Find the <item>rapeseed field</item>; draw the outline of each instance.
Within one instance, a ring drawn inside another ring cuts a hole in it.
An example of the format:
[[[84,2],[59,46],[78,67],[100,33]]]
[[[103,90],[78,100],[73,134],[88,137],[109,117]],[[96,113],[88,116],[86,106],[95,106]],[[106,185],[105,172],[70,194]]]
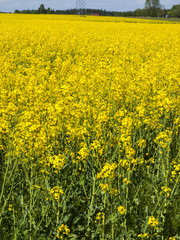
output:
[[[180,239],[180,41],[180,23],[129,18],[64,16],[52,15],[32,15],[0,14],[0,186],[0,239],[17,240],[50,240],[54,239],[81,240],[131,240],[136,239],[169,240]]]

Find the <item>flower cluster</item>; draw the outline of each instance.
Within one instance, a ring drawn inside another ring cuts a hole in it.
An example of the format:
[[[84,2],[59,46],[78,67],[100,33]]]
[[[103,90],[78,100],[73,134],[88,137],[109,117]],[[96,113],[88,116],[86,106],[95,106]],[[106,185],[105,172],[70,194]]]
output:
[[[67,235],[70,233],[70,229],[65,225],[63,224],[57,229],[57,233],[56,237],[62,239],[66,239]]]
[[[95,223],[104,223],[104,219],[105,217],[103,212],[99,212],[98,214],[97,212]]]
[[[54,186],[54,187],[50,189],[50,194],[53,195],[53,196],[57,202],[59,202],[60,196],[65,193],[63,191],[59,186]]]
[[[171,190],[169,187],[165,186],[161,187],[161,188],[168,198],[170,196]]]
[[[105,163],[104,167],[103,168],[100,173],[97,174],[97,179],[110,177],[111,178],[115,177],[114,176],[114,172],[117,167],[117,164],[113,163],[114,164]]]
[[[126,211],[127,210],[123,207],[125,206],[119,206],[117,209],[120,214],[123,215]]]
[[[156,227],[159,223],[158,219],[157,219],[153,216],[149,216],[148,223],[148,225],[152,227]]]

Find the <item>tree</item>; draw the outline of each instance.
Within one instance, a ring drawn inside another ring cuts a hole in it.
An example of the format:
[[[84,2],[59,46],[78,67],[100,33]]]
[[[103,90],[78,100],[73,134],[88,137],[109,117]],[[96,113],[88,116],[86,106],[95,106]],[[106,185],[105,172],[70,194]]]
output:
[[[170,14],[172,17],[176,17],[180,18],[180,4],[176,4],[178,5],[174,5],[170,11]]]
[[[39,13],[41,14],[45,14],[47,12],[44,6],[44,4],[41,4],[38,10]]]
[[[145,5],[145,9],[147,10],[147,14],[150,16],[154,17],[157,16],[159,11],[162,7],[161,3],[160,5],[160,0],[146,0]]]
[[[13,12],[16,13],[21,13],[20,10],[17,9]]]
[[[47,14],[51,14],[51,9],[49,7],[47,10]]]
[[[146,0],[145,4],[145,8],[160,8],[163,6],[161,5],[159,0]]]

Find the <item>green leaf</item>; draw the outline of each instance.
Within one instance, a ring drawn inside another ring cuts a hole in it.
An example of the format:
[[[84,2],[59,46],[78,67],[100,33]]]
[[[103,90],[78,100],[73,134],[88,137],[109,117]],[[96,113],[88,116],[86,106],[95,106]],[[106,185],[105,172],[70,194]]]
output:
[[[18,224],[17,229],[16,227],[14,234],[15,232],[15,235],[18,233],[21,227],[25,221],[25,220],[27,216],[28,211],[26,210],[24,214],[24,216],[23,214]]]
[[[69,234],[68,237],[72,240],[76,240],[78,237],[78,235],[74,234]]]
[[[69,217],[67,214],[63,219],[64,222],[66,223],[68,221]]]

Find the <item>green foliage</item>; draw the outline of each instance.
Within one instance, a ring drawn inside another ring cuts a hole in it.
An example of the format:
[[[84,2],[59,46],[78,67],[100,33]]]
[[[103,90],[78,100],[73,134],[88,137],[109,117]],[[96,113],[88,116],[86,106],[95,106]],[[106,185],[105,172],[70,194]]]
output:
[[[153,7],[157,5],[157,4],[152,5],[148,3],[146,8],[142,9],[137,9],[133,11],[127,11],[123,12],[119,11],[110,11],[99,9],[91,9],[87,8],[85,11],[87,15],[96,14],[97,14],[100,16],[120,16],[125,17],[132,16],[136,17],[149,16],[161,16],[167,14],[167,10],[164,9],[163,13],[159,4],[159,7]],[[15,13],[34,14],[74,14],[72,15],[77,14],[77,9],[58,10],[53,10],[49,8],[46,9],[42,3],[39,8],[36,10],[23,10],[21,11],[16,9],[14,12]]]
[[[146,0],[145,4],[145,8],[147,12],[147,15],[153,17],[159,16],[158,15],[159,10],[162,8],[162,5],[161,5],[159,0]]]
[[[174,5],[170,11],[171,12],[169,12],[172,17],[175,17],[180,18],[180,4],[176,4],[178,5]]]
[[[47,11],[44,6],[44,4],[41,4],[38,10],[39,13],[42,14],[48,13],[47,12]]]
[[[146,0],[145,5],[146,8],[161,8],[160,0]]]
[[[70,152],[67,156],[67,164],[56,174],[52,172],[47,178],[46,174],[39,174],[39,169],[33,164],[19,164],[15,159],[10,158],[8,164],[4,163],[2,169],[4,178],[1,179],[2,190],[1,191],[1,203],[0,234],[6,239],[44,239],[44,235],[48,239],[55,239],[56,231],[59,226],[64,223],[71,229],[71,233],[68,239],[137,239],[137,235],[141,232],[146,232],[148,215],[158,215],[161,220],[158,232],[159,240],[161,236],[171,236],[175,233],[180,235],[179,214],[180,209],[179,194],[179,187],[176,185],[174,193],[171,198],[160,195],[160,186],[164,185],[163,169],[159,168],[161,166],[163,159],[157,159],[156,162],[149,166],[148,173],[145,166],[139,167],[136,171],[132,171],[131,176],[133,183],[126,186],[120,182],[121,194],[113,197],[107,192],[103,192],[99,187],[99,181],[95,176],[100,170],[100,166],[97,159],[91,156],[86,163],[73,163]],[[49,189],[55,185],[62,185],[64,192],[59,203],[49,195]],[[117,207],[122,204],[127,206],[128,211],[125,216],[121,216],[117,211]],[[105,215],[105,222],[95,222],[98,212],[103,212]],[[110,159],[118,160],[118,153],[111,151]],[[9,204],[12,204],[12,210],[8,211]],[[33,188],[36,184],[40,188]],[[152,137],[148,142],[154,141]],[[123,171],[119,169],[119,175]],[[121,181],[117,176],[117,182]],[[75,148],[71,150],[75,151]]]

